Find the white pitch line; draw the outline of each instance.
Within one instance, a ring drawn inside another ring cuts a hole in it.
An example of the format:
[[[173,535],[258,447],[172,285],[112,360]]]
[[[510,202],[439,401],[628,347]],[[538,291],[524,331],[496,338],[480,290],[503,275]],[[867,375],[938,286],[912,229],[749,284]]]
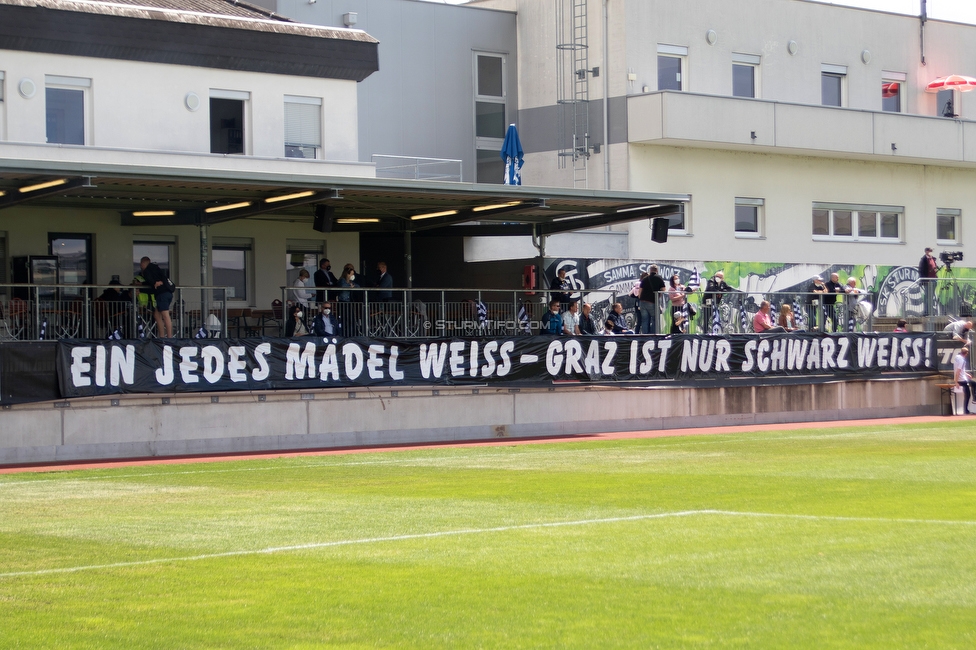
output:
[[[314,543],[196,555],[104,564],[4,573],[0,573],[0,579],[6,578],[71,573],[93,570],[143,566],[164,563],[187,562],[232,557],[270,554],[344,546],[468,535],[524,530],[613,523],[705,515],[758,518],[780,518],[822,521],[848,521],[880,523],[951,525],[976,526],[976,521],[878,518],[728,511],[712,509],[703,509],[619,517],[553,522],[545,522],[484,528],[466,529]]]
[[[139,566],[170,562],[185,562],[227,557],[267,554],[353,545],[455,536],[545,528],[611,523],[697,515],[708,511],[692,510],[666,513],[595,519],[555,522],[546,522],[494,527],[433,532],[315,543],[197,555],[95,565],[5,573],[0,574],[0,578],[66,573],[100,569]]]

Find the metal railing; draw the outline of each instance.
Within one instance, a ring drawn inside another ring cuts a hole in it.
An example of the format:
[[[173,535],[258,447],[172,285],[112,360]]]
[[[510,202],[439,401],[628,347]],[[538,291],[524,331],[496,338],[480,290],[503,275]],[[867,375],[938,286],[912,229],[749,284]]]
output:
[[[462,182],[462,160],[377,154],[373,154],[370,159],[376,166],[376,178],[419,180]]]
[[[0,287],[0,340],[53,340],[73,338],[95,339],[108,337],[131,339],[155,337],[154,299],[144,288],[114,285],[54,285],[4,284]],[[226,337],[228,316],[226,297],[228,289],[223,287],[179,287],[175,291],[170,311],[174,338]]]

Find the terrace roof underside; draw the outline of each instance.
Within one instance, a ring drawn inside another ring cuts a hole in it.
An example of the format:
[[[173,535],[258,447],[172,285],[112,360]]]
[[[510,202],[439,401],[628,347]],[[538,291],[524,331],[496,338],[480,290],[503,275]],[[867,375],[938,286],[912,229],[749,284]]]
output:
[[[44,170],[17,169],[10,160],[0,160],[0,212],[15,206],[78,210],[110,210],[119,212],[121,225],[205,225],[248,219],[312,224],[317,210],[332,232],[412,232],[422,235],[548,235],[675,214],[690,197],[686,195],[457,183],[442,183],[385,179],[288,175],[288,179],[236,172],[211,172],[198,176],[187,176],[174,169],[151,172]]]

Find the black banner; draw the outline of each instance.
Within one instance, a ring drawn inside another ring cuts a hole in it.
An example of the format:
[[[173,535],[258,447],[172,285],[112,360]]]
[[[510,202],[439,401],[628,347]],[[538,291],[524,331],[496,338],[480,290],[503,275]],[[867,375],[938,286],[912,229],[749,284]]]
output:
[[[133,393],[295,389],[343,387],[442,385],[551,385],[555,382],[686,381],[755,377],[840,377],[933,372],[939,364],[936,334],[823,334],[806,332],[773,335],[560,337],[531,336],[489,339],[465,338],[414,340],[347,338],[204,340],[94,341],[66,340],[58,343],[57,362],[62,397]]]
[[[0,405],[56,400],[60,397],[57,370],[57,347],[55,341],[12,341],[0,343]]]

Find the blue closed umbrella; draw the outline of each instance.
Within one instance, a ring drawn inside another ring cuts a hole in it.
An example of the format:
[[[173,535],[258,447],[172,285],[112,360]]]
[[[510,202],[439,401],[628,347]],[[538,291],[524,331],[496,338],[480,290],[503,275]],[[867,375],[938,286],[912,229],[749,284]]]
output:
[[[524,159],[524,152],[519,138],[517,129],[514,124],[510,124],[507,131],[500,153],[501,158],[505,161],[505,171],[504,184],[509,185],[521,185],[521,176],[520,172]]]

